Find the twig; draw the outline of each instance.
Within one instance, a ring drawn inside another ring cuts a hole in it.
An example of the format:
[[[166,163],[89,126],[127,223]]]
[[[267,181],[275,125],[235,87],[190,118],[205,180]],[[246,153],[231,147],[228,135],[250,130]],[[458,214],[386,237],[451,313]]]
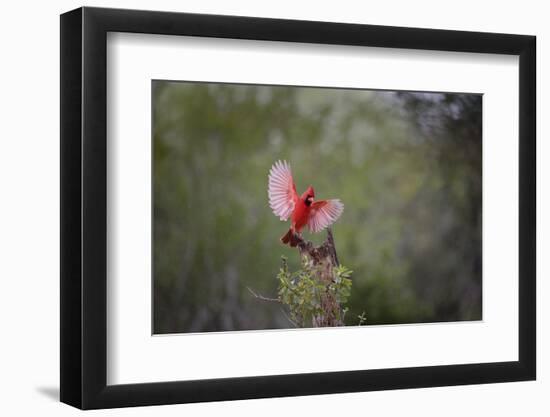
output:
[[[337,254],[333,236],[332,231],[333,230],[329,227],[327,230],[327,241],[328,241],[331,248],[333,259],[334,264],[336,265],[340,265]]]
[[[278,299],[273,298],[265,297],[255,292],[250,288],[246,287],[251,294],[256,298],[263,301],[275,302],[280,303],[280,300]],[[284,310],[285,309],[281,308],[281,311],[285,317],[293,326],[297,328],[299,327],[297,323],[290,318]]]
[[[273,298],[265,297],[253,291],[251,288],[247,287],[246,287],[251,294],[256,298],[263,301],[275,302],[280,303],[280,300],[275,298]]]
[[[300,327],[297,323],[292,320],[284,310],[285,309],[281,308],[281,311],[287,320],[293,325],[297,328]]]

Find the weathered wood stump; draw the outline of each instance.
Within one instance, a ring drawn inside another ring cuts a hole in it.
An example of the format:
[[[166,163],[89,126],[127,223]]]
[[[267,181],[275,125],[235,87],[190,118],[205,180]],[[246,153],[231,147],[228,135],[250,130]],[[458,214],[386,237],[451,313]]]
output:
[[[340,318],[343,317],[342,308],[336,298],[335,293],[329,290],[329,286],[333,282],[334,276],[333,268],[339,265],[339,263],[333,236],[332,229],[328,228],[326,241],[318,247],[314,246],[312,242],[305,240],[299,235],[294,236],[298,242],[297,247],[301,256],[311,260],[317,272],[316,279],[326,287],[326,291],[321,296],[321,306],[322,312],[312,318],[312,323],[313,327],[332,327],[345,325]]]
[[[296,233],[293,237],[301,258],[308,263],[307,271],[312,271],[312,279],[320,284],[321,290],[319,296],[319,308],[315,314],[311,317],[311,325],[314,327],[330,327],[343,326],[344,310],[337,297],[335,277],[336,275],[334,269],[340,265],[337,254],[332,230],[328,227],[326,240],[320,246],[316,246],[310,241],[306,240],[301,236]],[[271,298],[263,296],[248,288],[249,292],[258,300],[280,303],[283,303],[280,298]],[[301,327],[305,325],[301,320],[297,322],[286,316],[295,327]],[[286,261],[283,261],[286,266]]]

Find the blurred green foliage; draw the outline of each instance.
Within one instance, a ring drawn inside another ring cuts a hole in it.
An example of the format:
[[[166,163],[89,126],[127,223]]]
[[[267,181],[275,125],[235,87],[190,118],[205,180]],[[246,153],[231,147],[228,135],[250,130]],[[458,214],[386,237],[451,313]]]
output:
[[[203,83],[153,81],[153,188],[154,203],[153,236],[154,333],[244,330],[291,327],[278,304],[260,301],[247,292],[247,286],[268,297],[277,297],[280,255],[288,257],[291,271],[300,268],[298,251],[282,246],[278,238],[289,228],[270,211],[267,198],[267,174],[272,164],[278,159],[290,161],[299,194],[313,184],[317,198],[341,198],[346,210],[332,228],[340,261],[354,271],[346,324],[357,325],[359,317],[368,317],[367,325],[481,319],[481,243],[482,176],[481,95],[466,94],[417,93]],[[305,237],[321,244],[326,233],[311,235],[306,230]]]

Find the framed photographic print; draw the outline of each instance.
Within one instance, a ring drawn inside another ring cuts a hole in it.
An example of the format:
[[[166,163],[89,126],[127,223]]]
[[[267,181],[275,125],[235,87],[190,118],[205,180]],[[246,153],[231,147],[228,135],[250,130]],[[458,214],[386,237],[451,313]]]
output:
[[[535,137],[535,37],[528,36],[227,16],[90,8],[82,8],[61,15],[61,401],[85,409],[531,380],[536,376],[535,257],[536,242]]]

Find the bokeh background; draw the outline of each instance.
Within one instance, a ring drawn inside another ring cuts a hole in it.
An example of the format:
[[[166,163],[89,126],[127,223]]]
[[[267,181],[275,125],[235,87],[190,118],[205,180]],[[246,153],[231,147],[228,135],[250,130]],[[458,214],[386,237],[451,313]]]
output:
[[[298,251],[282,246],[278,239],[289,227],[272,214],[267,201],[267,175],[272,164],[278,159],[290,161],[299,195],[310,184],[315,187],[317,198],[340,198],[345,204],[345,212],[332,229],[341,263],[353,270],[353,286],[346,316],[346,325],[358,325],[358,315],[365,314],[368,325],[473,320],[482,319],[482,95],[382,91],[184,82],[152,81],[154,202],[153,239],[154,333],[171,333],[283,328],[292,328],[278,304],[254,299],[247,287],[267,297],[276,297],[278,271],[284,254],[293,270],[299,267]],[[305,237],[321,244],[326,233],[311,235],[306,230]]]

